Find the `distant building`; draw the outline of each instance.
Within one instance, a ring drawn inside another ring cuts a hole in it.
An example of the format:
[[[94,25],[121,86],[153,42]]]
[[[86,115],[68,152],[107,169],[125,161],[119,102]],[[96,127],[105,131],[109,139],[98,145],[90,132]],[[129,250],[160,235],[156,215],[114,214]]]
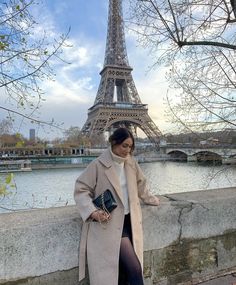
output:
[[[212,137],[208,138],[207,140],[203,140],[198,143],[203,146],[203,145],[207,145],[207,146],[211,145],[211,146],[220,144],[219,143],[219,139],[216,139]]]
[[[35,129],[30,129],[29,132],[29,140],[31,141],[35,141]]]

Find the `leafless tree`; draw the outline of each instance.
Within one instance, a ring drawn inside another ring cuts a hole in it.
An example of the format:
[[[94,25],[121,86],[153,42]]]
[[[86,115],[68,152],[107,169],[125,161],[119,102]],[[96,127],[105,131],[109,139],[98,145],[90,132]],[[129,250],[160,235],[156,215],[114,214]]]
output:
[[[75,126],[71,126],[70,128],[64,131],[64,139],[65,143],[70,144],[68,145],[72,145],[79,146],[77,145],[85,146],[89,145],[89,139],[81,133],[81,129],[80,128]]]
[[[159,66],[164,63],[168,68],[167,75],[170,85],[173,90],[167,94],[167,100],[174,121],[180,123],[189,129],[194,130],[199,130],[231,128],[235,129],[236,125],[236,8],[236,0],[132,0],[130,3],[131,18],[130,19],[131,27],[138,33],[140,42],[146,47],[151,49],[151,54],[155,57],[153,66]]]
[[[32,8],[39,3],[35,0],[6,0],[0,2],[0,88],[1,96],[6,95],[7,101],[4,106],[4,102],[0,107],[10,117],[14,114],[38,123],[43,123],[52,125],[56,122],[43,122],[37,115],[37,111],[43,99],[43,91],[40,87],[40,81],[53,78],[54,74],[50,64],[53,59],[59,59],[63,48],[66,44],[66,40],[69,32],[56,39],[49,37],[45,31],[36,30],[37,24],[32,15]],[[12,107],[8,106],[10,101]]]
[[[4,134],[10,134],[12,129],[12,121],[10,120],[4,119],[0,121],[0,136]]]

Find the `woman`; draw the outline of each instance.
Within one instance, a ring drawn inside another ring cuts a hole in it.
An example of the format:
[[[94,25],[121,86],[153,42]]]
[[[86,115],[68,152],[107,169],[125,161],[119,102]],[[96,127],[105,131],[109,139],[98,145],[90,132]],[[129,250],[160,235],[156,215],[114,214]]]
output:
[[[106,284],[113,285],[143,285],[142,267],[143,255],[142,216],[139,198],[146,204],[155,205],[159,205],[159,199],[151,194],[147,189],[146,180],[139,166],[131,155],[135,147],[132,133],[127,128],[119,128],[110,136],[109,141],[111,146],[100,156],[92,162],[89,165],[76,181],[74,197],[81,216],[84,222],[83,225],[80,245],[79,266],[80,273],[79,280],[85,278],[85,256],[87,258],[89,273],[90,285],[102,285]],[[110,214],[94,206],[93,199],[103,193],[107,188],[111,191],[117,203],[117,207]]]

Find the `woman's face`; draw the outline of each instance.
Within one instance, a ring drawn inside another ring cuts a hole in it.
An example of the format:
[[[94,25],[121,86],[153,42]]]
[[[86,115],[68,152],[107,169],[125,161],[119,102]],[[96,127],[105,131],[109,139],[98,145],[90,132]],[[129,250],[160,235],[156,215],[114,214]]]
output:
[[[119,156],[124,158],[128,156],[131,152],[132,146],[133,146],[133,142],[131,138],[129,138],[125,139],[121,144],[114,145],[112,148],[113,153]]]

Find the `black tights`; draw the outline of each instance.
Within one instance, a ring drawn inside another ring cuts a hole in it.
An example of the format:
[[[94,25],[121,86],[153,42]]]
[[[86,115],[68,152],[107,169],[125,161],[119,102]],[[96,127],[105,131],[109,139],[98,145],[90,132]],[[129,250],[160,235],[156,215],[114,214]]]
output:
[[[120,252],[119,265],[119,281],[118,285],[144,285],[143,281],[142,270],[141,266],[129,237],[122,237],[121,240]]]

